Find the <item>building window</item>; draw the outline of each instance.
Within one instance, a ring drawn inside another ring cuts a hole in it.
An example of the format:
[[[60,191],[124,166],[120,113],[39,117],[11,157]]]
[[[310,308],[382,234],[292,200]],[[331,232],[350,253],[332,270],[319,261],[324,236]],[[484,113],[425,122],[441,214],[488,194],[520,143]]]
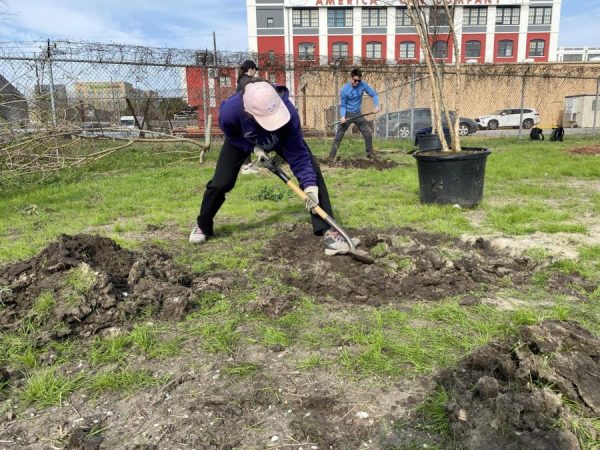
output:
[[[230,77],[221,75],[220,77],[219,75],[219,86],[224,87],[231,87],[231,81]]]
[[[273,28],[274,26],[274,18],[270,17],[268,17],[266,23],[267,28]]]
[[[387,8],[363,8],[362,13],[362,27],[382,27],[387,26]]]
[[[327,10],[328,16],[328,27],[352,27],[352,8],[331,8]]]
[[[379,42],[368,42],[366,45],[366,58],[371,59],[381,59],[382,55],[382,44]]]
[[[466,41],[466,49],[465,56],[468,58],[479,58],[481,55],[481,42],[476,40]]]
[[[448,54],[448,46],[447,42],[443,41],[437,41],[433,43],[432,47],[432,51],[435,58],[443,58],[441,59],[447,58]]]
[[[413,26],[413,22],[406,8],[396,8],[396,26]]]
[[[540,39],[536,39],[531,41],[530,40],[529,51],[529,56],[536,57],[544,56],[545,46],[545,41]]]
[[[496,25],[518,25],[520,22],[520,7],[498,7],[496,11]]]
[[[344,42],[335,42],[337,43],[333,43],[332,50],[332,55],[334,59],[346,59],[348,56],[348,44]]]
[[[512,57],[513,55],[513,41],[509,40],[501,40],[503,41],[499,41],[498,50],[498,57]]]
[[[275,62],[275,52],[272,50],[271,49],[268,53],[268,59],[270,63]]]
[[[583,61],[583,54],[565,54],[563,57],[563,61]]]
[[[292,9],[292,25],[295,27],[318,27],[318,9]]]
[[[529,12],[529,24],[534,25],[551,24],[552,14],[552,7],[530,7]]]
[[[464,25],[487,25],[487,7],[464,7]]]
[[[429,21],[431,27],[442,27],[449,26],[449,20],[448,15],[444,7],[435,6],[430,8],[429,17],[430,23]],[[453,18],[454,14],[453,8],[450,6],[450,17]]]
[[[300,43],[298,48],[299,54],[299,59],[301,60],[305,60],[310,61],[314,60],[315,50],[315,44],[311,43]]]
[[[414,42],[406,41],[407,42],[402,42],[400,43],[399,52],[399,58],[402,59],[413,59],[415,58],[415,54],[416,46]]]

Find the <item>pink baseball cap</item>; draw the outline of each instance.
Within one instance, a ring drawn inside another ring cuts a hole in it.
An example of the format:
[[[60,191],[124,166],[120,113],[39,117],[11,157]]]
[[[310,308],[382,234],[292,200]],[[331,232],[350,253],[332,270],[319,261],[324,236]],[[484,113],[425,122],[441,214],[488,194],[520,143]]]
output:
[[[244,107],[247,112],[252,115],[261,127],[268,131],[274,131],[282,127],[289,122],[291,116],[289,111],[277,92],[270,83],[261,81],[247,84],[244,89],[243,100]]]

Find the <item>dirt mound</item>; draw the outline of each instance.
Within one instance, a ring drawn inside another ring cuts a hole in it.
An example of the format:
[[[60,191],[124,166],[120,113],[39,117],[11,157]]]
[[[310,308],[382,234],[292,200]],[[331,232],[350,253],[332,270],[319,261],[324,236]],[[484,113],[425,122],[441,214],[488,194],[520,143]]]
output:
[[[600,155],[600,145],[592,145],[588,146],[569,149],[569,152],[574,154],[587,155],[591,155],[593,156]]]
[[[293,233],[275,237],[267,259],[278,267],[285,283],[317,297],[331,296],[338,301],[378,305],[394,301],[399,298],[436,300],[450,296],[465,294],[483,286],[492,287],[509,281],[517,285],[526,281],[534,269],[534,264],[528,258],[518,258],[492,250],[488,242],[480,239],[471,244],[443,235],[421,232],[409,229],[391,230],[384,234],[363,230],[351,233],[362,240],[362,248],[368,251],[376,259],[373,265],[365,265],[347,256],[325,256],[321,238],[313,236],[306,226]]]
[[[316,158],[320,166],[329,167],[349,169],[372,169],[372,168],[380,170],[391,169],[399,166],[400,164],[392,160],[379,158],[373,159],[360,158],[350,159],[338,159],[332,163],[327,158]]]
[[[41,342],[68,336],[90,336],[103,329],[125,322],[141,313],[168,318],[178,319],[182,317],[192,296],[192,278],[190,274],[175,265],[167,254],[158,249],[152,248],[138,254],[122,248],[113,241],[104,237],[85,235],[68,236],[63,234],[57,242],[51,244],[38,255],[28,260],[0,268],[0,287],[4,308],[0,317],[0,333],[20,330],[31,333]]]
[[[447,407],[450,414],[450,426],[453,436],[462,447],[469,449],[495,448],[500,449],[579,449],[579,443],[573,431],[587,434],[592,440],[600,438],[600,432],[583,417],[600,417],[600,340],[576,323],[560,321],[546,321],[536,325],[523,328],[519,335],[502,343],[493,343],[480,348],[464,360],[457,369],[445,371],[440,375],[439,382],[447,391],[451,400]]]

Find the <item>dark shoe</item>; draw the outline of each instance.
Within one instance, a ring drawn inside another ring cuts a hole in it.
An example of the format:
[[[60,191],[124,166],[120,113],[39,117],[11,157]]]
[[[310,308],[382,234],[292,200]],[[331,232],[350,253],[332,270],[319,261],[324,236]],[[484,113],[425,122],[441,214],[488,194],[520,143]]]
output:
[[[377,159],[377,157],[373,152],[369,152],[366,154],[366,158],[369,159],[373,159],[373,160]]]

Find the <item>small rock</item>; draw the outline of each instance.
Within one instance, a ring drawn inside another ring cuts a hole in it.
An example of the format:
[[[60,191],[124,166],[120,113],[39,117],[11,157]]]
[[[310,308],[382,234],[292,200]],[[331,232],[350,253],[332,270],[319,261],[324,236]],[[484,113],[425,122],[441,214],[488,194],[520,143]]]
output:
[[[459,302],[460,305],[465,306],[472,306],[481,304],[481,300],[477,297],[472,295],[467,295],[462,298]]]
[[[489,376],[483,376],[477,381],[476,385],[476,389],[479,395],[484,399],[494,398],[498,395],[500,388],[498,381],[494,378]]]
[[[360,411],[356,413],[356,417],[363,419],[365,419],[369,417],[369,415],[368,413],[363,411]]]

